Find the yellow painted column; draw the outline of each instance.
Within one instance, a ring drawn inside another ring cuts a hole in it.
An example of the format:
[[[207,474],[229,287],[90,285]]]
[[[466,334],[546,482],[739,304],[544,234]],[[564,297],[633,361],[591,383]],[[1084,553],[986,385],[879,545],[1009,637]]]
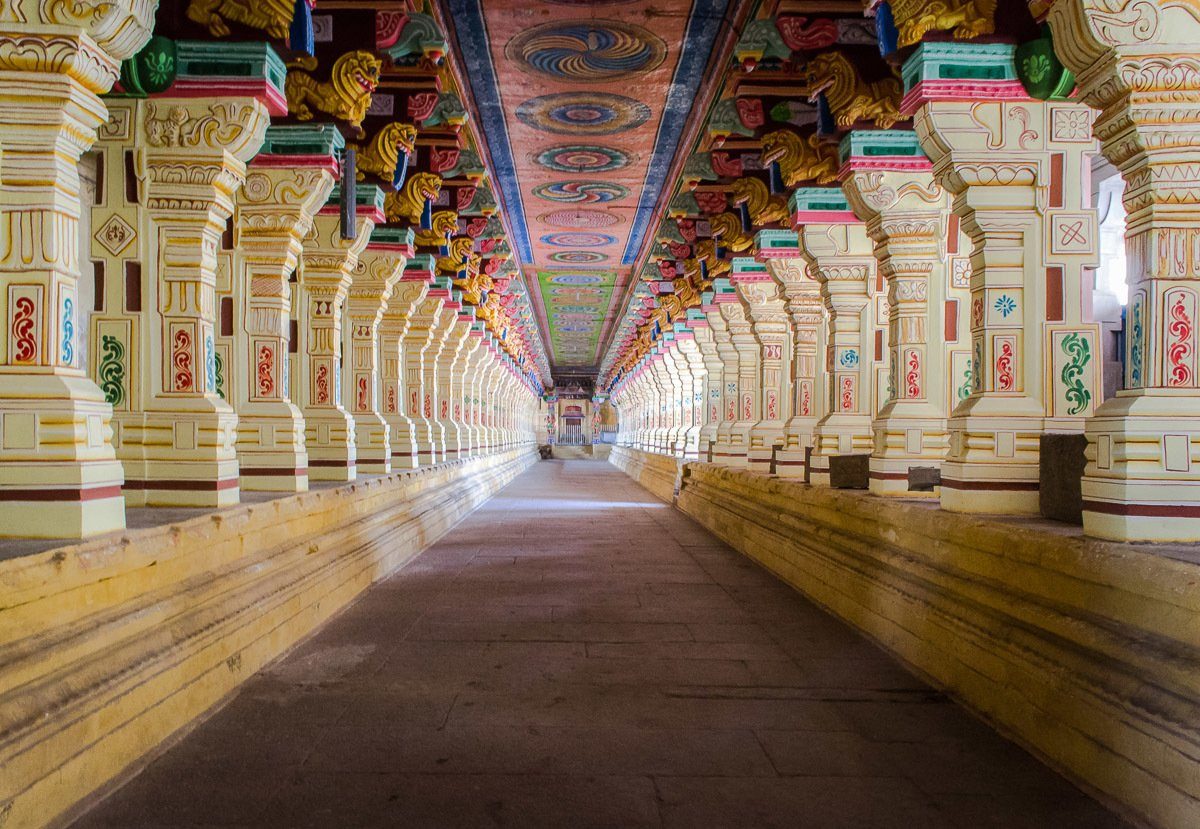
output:
[[[758,375],[756,379],[758,420],[750,429],[747,456],[748,469],[767,474],[773,470],[775,454],[784,444],[785,407],[790,396],[790,358],[789,325],[782,293],[767,271],[766,265],[754,259],[739,257],[734,260],[732,279],[757,346]]]
[[[689,313],[689,325],[693,333],[704,371],[704,381],[702,389],[701,414],[701,426],[697,439],[697,453],[700,460],[712,462],[712,450],[717,438],[717,430],[723,414],[722,397],[722,367],[711,327],[707,316],[702,309],[691,309]]]
[[[446,397],[450,401],[449,413],[454,435],[452,443],[448,442],[447,453],[451,459],[472,457],[474,453],[474,443],[472,426],[470,422],[470,392],[473,366],[482,341],[481,325],[475,321],[473,310],[463,309],[469,312],[460,315],[459,325],[464,326],[463,340],[457,356],[450,369],[450,382]]]
[[[384,342],[385,331],[382,324],[396,285],[402,277],[408,260],[413,254],[410,231],[397,232],[391,228],[376,228],[369,243],[358,258],[346,302],[343,351],[350,350],[350,357],[343,365],[343,387],[350,390],[349,409],[354,422],[358,472],[365,474],[388,474],[391,470],[390,424],[385,417],[381,364],[384,352],[397,350],[395,345]]]
[[[259,154],[250,164],[245,185],[237,194],[234,218],[234,245],[229,254],[230,294],[219,297],[217,351],[219,357],[217,392],[232,404],[238,416],[237,452],[243,490],[298,491],[308,490],[308,462],[303,415],[289,396],[289,361],[292,283],[302,250],[302,241],[312,228],[312,220],[328,198],[337,175],[337,160],[331,155],[309,157],[267,152]],[[228,336],[223,329],[227,323],[233,328]]]
[[[426,393],[423,361],[436,333],[436,326],[443,303],[449,293],[441,283],[435,283],[429,289],[412,317],[403,345],[404,369],[404,388],[407,414],[413,428],[412,439],[417,452],[418,465],[430,464],[429,449],[432,443],[432,434],[425,406]],[[432,400],[430,396],[429,414],[432,415]]]
[[[827,400],[824,415],[814,427],[812,452],[810,456],[809,482],[819,485],[829,485],[830,458],[834,456],[870,453],[872,446],[871,422],[874,379],[870,375],[873,340],[872,311],[869,307],[871,283],[875,280],[876,262],[864,226],[857,222],[823,224],[814,222],[804,225],[800,233],[800,247],[813,275],[820,284],[827,322],[824,360]]]
[[[216,393],[216,255],[233,210],[235,194],[245,179],[247,161],[259,152],[270,119],[266,105],[257,98],[158,98],[143,102],[138,109],[134,163],[139,176],[144,210],[139,211],[140,229],[145,239],[141,294],[143,330],[137,340],[141,367],[136,386],[141,404],[140,415],[124,419],[118,453],[126,469],[126,495],[128,504],[205,507],[225,506],[239,501],[239,465],[236,453],[237,416],[230,404]]]
[[[953,362],[950,348],[958,339],[958,320],[970,298],[964,289],[951,287],[953,275],[945,243],[952,233],[957,241],[957,222],[951,222],[949,195],[933,180],[931,165],[911,132],[877,130],[851,132],[842,142],[842,188],[873,242],[879,270],[886,284],[890,384],[873,426],[874,446],[870,463],[870,489],[874,494],[937,497],[938,490],[909,491],[909,470],[916,467],[940,470],[949,442],[946,420],[952,407]]]
[[[1084,320],[1083,269],[1096,265],[1097,222],[1088,182],[1096,144],[1091,127],[1095,112],[1085,104],[1031,100],[1017,81],[1012,46],[1003,44],[959,44],[923,43],[905,64],[905,110],[913,113],[915,130],[933,165],[935,180],[953,194],[953,207],[972,243],[971,284],[972,391],[949,419],[950,447],[942,469],[941,506],[958,512],[1037,513],[1039,508],[1039,446],[1042,432],[1079,432],[1096,404],[1100,362],[1098,326]],[[966,72],[968,80],[947,81]]]
[[[711,455],[714,463],[735,467],[745,466],[745,447],[735,445],[734,433],[740,407],[739,384],[739,355],[733,344],[728,325],[720,310],[722,305],[736,300],[728,281],[714,283],[715,290],[703,309],[708,320],[721,366],[722,410]]]
[[[428,436],[426,440],[418,442],[418,450],[422,465],[436,464],[445,460],[445,440],[444,427],[438,417],[440,407],[438,378],[441,356],[447,347],[447,342],[454,328],[461,303],[453,298],[453,291],[447,288],[441,306],[433,318],[429,343],[422,355],[422,415],[424,422],[424,434]]]
[[[682,434],[683,457],[687,460],[697,460],[700,456],[699,442],[701,429],[705,420],[708,375],[703,356],[690,320],[687,326],[676,331],[676,342],[681,361],[681,370],[687,379],[684,404],[684,430]],[[707,323],[704,328],[707,335]]]
[[[462,435],[456,412],[460,406],[460,396],[455,394],[456,370],[460,365],[474,319],[474,311],[459,301],[458,306],[450,324],[450,329],[438,359],[437,374],[437,421],[443,433],[443,459],[447,461],[455,460],[459,457]]]
[[[354,420],[344,405],[342,382],[343,328],[345,304],[359,256],[366,248],[375,225],[383,220],[381,209],[359,207],[351,239],[343,238],[338,206],[336,200],[323,208],[315,218],[312,230],[304,242],[298,281],[299,292],[297,320],[299,333],[297,378],[299,385],[299,395],[306,426],[306,439],[310,462],[310,480],[349,481],[357,477],[357,448]],[[364,190],[360,184],[359,194],[371,198],[379,192],[374,187]]]
[[[823,414],[822,404],[829,396],[820,394],[818,383],[818,367],[823,331],[825,324],[819,283],[809,275],[807,264],[799,257],[798,242],[793,232],[788,257],[767,258],[768,270],[781,287],[791,331],[792,346],[790,415],[784,425],[782,447],[776,452],[775,471],[780,477],[807,478],[807,458],[813,444],[813,433],[817,422]],[[762,247],[760,254],[768,250]]]
[[[1089,535],[1123,541],[1200,541],[1200,341],[1197,330],[1200,301],[1200,143],[1196,139],[1200,113],[1200,66],[1196,51],[1200,26],[1194,7],[1156,0],[1128,8],[1119,22],[1110,7],[1085,0],[1057,0],[1048,13],[1058,55],[1075,74],[1082,99],[1100,110],[1094,128],[1104,154],[1120,171],[1125,181],[1126,237],[1129,302],[1126,313],[1126,388],[1101,406],[1087,422],[1088,460],[1082,484],[1084,530]]]
[[[383,418],[388,423],[391,463],[393,469],[416,469],[419,465],[412,424],[405,411],[404,362],[403,351],[411,320],[417,308],[425,297],[431,276],[428,272],[413,268],[411,259],[403,276],[395,286],[380,325],[381,375],[383,390]]]

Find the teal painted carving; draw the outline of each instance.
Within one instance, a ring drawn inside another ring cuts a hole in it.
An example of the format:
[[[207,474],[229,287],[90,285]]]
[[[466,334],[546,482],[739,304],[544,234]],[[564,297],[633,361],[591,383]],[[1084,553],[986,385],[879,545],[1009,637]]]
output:
[[[1076,332],[1071,332],[1063,337],[1061,344],[1062,350],[1070,361],[1062,368],[1061,379],[1066,387],[1065,396],[1070,405],[1067,414],[1077,415],[1086,410],[1091,401],[1092,395],[1083,380],[1085,368],[1091,360],[1090,346],[1087,338]]]
[[[1027,93],[1035,99],[1056,101],[1067,100],[1075,88],[1076,82],[1074,76],[1061,62],[1055,53],[1050,28],[1043,24],[1041,37],[1017,46],[1015,53],[1015,60],[1018,76]]]
[[[101,335],[101,348],[102,354],[98,369],[99,385],[105,396],[107,402],[115,408],[123,405],[126,397],[125,388],[125,347],[122,342],[112,335]]]
[[[223,360],[220,353],[214,351],[213,356],[212,369],[213,387],[218,396],[223,399],[227,399],[224,389],[224,367]]]
[[[973,379],[972,360],[968,358],[965,370],[963,374],[962,382],[956,392],[956,398],[960,402],[970,396],[973,385]]]
[[[131,96],[141,97],[165,91],[174,83],[177,68],[176,49],[174,41],[162,36],[153,36],[138,54],[122,62],[120,73],[120,86],[124,93]]]
[[[1143,333],[1142,310],[1142,296],[1138,295],[1132,304],[1131,313],[1130,353],[1129,360],[1130,388],[1140,388],[1142,384],[1143,363],[1143,350],[1142,341]]]

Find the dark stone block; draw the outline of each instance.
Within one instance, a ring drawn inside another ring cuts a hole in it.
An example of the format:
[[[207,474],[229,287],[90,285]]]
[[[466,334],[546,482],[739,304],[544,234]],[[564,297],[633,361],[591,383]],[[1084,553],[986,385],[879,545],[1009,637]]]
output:
[[[538,451],[541,459],[546,460],[552,458],[553,448],[549,445],[539,445]]]
[[[830,484],[832,488],[847,489],[869,489],[869,454],[830,456]]]
[[[1088,442],[1084,434],[1045,434],[1040,437],[1039,470],[1039,508],[1043,517],[1075,524],[1082,524],[1082,505],[1081,480],[1086,463],[1085,450]]]
[[[915,492],[932,492],[941,482],[940,469],[936,467],[909,467],[908,472],[908,490]]]

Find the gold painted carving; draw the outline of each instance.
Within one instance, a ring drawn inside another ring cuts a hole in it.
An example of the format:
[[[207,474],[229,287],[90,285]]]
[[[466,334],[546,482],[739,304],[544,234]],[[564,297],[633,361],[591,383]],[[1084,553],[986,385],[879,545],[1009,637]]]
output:
[[[287,40],[293,15],[294,4],[288,0],[191,0],[186,12],[188,19],[207,27],[210,34],[215,37],[226,37],[231,33],[226,19],[263,31],[276,40]]]
[[[399,159],[400,149],[411,156],[414,150],[418,130],[413,125],[392,121],[380,129],[372,139],[366,148],[359,151],[357,159],[358,180],[363,181],[366,173],[370,173],[387,182],[392,181]]]
[[[385,213],[389,223],[406,221],[412,224],[419,224],[426,201],[435,201],[441,194],[442,179],[434,173],[422,172],[410,177],[401,191],[387,194],[385,201]]]
[[[719,238],[721,245],[736,253],[749,249],[753,243],[753,238],[743,231],[740,218],[732,213],[726,212],[715,216],[710,219],[710,225],[713,236]]]
[[[807,181],[815,181],[820,184],[826,184],[836,180],[838,169],[837,151],[835,146],[822,140],[815,132],[806,139],[789,130],[777,130],[762,136],[762,160],[764,164],[778,162],[784,186],[791,188]]]
[[[371,103],[372,95],[380,81],[381,61],[369,52],[358,50],[341,55],[334,64],[329,82],[318,82],[308,73],[316,68],[316,59],[304,58],[291,62],[285,85],[285,93],[290,112],[303,122],[314,118],[314,108],[347,122],[361,132],[361,124]]]
[[[890,4],[898,34],[898,47],[903,48],[918,43],[926,33],[933,31],[951,31],[956,39],[969,39],[994,32],[995,0],[893,0]]]
[[[415,241],[418,246],[425,247],[440,247],[446,244],[449,237],[458,230],[458,215],[455,211],[443,210],[432,213],[431,230],[418,230],[415,235]]]
[[[772,224],[786,222],[788,215],[786,202],[782,196],[772,196],[764,182],[754,177],[744,177],[734,181],[730,186],[732,201],[734,205],[746,204],[752,224],[759,227]]]
[[[812,99],[823,92],[838,127],[845,129],[862,120],[873,121],[879,128],[889,129],[899,121],[907,118],[898,111],[902,95],[902,87],[898,79],[886,78],[870,83],[865,83],[847,57],[839,51],[828,51],[818,55],[807,63],[804,70],[807,77],[807,92]]]

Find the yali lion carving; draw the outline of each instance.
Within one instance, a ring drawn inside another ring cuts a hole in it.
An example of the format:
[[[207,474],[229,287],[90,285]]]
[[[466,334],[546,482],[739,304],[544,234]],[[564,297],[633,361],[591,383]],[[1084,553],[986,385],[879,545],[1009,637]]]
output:
[[[838,162],[836,146],[824,141],[815,132],[806,139],[789,130],[775,130],[763,136],[761,158],[764,164],[778,163],[783,182],[786,187],[792,188],[808,181],[826,184],[837,180]]]
[[[311,120],[315,115],[314,108],[346,122],[362,133],[361,124],[371,103],[372,95],[380,82],[381,62],[369,52],[359,50],[344,54],[333,64],[330,82],[318,82],[309,73],[317,66],[315,58],[304,58],[291,62],[285,85],[285,93],[290,112],[301,121]]]
[[[357,158],[358,180],[362,181],[368,172],[387,182],[392,182],[399,162],[399,155],[402,151],[412,156],[418,132],[413,125],[397,122],[391,122],[382,127],[375,135],[366,148],[359,151]]]
[[[225,37],[231,34],[227,21],[232,21],[251,28],[262,30],[274,40],[287,40],[295,4],[289,0],[191,0],[186,11],[187,18],[206,27],[213,37]]]
[[[407,222],[411,224],[419,224],[425,209],[426,202],[436,201],[441,192],[442,180],[437,174],[422,172],[409,177],[402,190],[388,194],[385,199],[385,212],[388,222]]]
[[[431,230],[420,230],[415,233],[415,241],[418,246],[425,247],[440,247],[447,244],[449,237],[458,231],[458,214],[453,211],[441,210],[433,213],[431,221]]]
[[[759,179],[752,177],[744,177],[734,181],[730,186],[731,200],[734,205],[746,204],[751,221],[756,227],[786,222],[788,218],[787,204],[783,196],[772,196],[766,184]]]
[[[956,39],[969,39],[995,32],[994,18],[996,10],[996,0],[891,0],[890,5],[898,33],[897,46],[903,48],[918,43],[929,31],[950,31]]]
[[[827,51],[817,55],[804,66],[810,100],[815,100],[823,93],[838,127],[846,130],[859,121],[873,121],[879,128],[889,129],[905,117],[898,111],[903,92],[900,82],[897,78],[886,78],[870,83],[865,83],[847,57],[839,51]]]

